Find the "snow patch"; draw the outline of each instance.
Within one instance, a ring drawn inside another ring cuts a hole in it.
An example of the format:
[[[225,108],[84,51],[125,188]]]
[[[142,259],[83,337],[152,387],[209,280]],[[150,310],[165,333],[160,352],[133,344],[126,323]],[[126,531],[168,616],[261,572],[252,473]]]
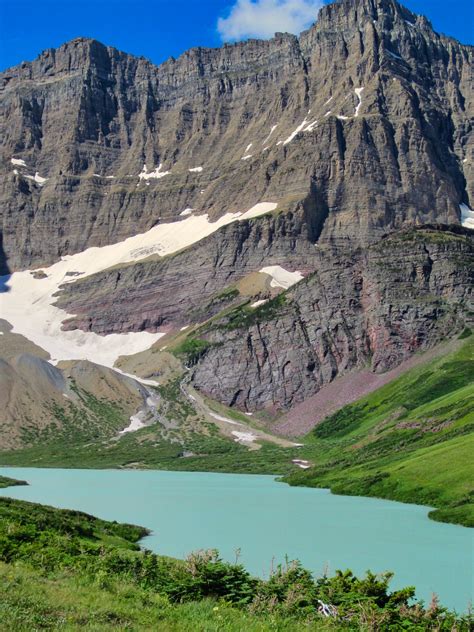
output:
[[[331,110],[329,111],[327,111],[324,116],[326,117],[330,115],[331,114]]]
[[[162,163],[160,163],[158,167],[148,173],[146,164],[143,165],[142,171],[138,176],[140,180],[159,179],[171,173],[168,171],[162,171]]]
[[[253,143],[250,143],[246,148],[244,154],[248,154],[247,153],[250,149],[252,147]]]
[[[56,292],[61,284],[74,282],[78,278],[83,278],[116,265],[139,260],[152,254],[163,256],[189,246],[212,234],[220,228],[233,222],[259,216],[275,209],[278,204],[269,202],[260,202],[244,213],[228,213],[215,222],[210,222],[207,215],[191,216],[175,222],[158,224],[145,233],[139,234],[118,243],[100,247],[92,247],[80,253],[66,256],[56,263],[44,269],[45,278],[35,279],[29,270],[17,272],[2,278],[9,290],[1,295],[1,315],[13,325],[12,332],[21,334],[47,351],[56,361],[83,359],[112,367],[120,355],[131,355],[146,350],[165,334],[163,333],[135,332],[102,336],[94,333],[79,330],[65,331],[61,330],[62,322],[72,315],[54,306]]]
[[[331,96],[324,104],[324,105],[328,105],[332,100],[335,97]]]
[[[188,329],[189,327],[189,325],[187,325],[182,327],[181,326],[180,331],[184,331]]]
[[[337,119],[342,120],[348,120],[349,118],[349,117],[341,115],[337,115]]]
[[[264,304],[269,300],[267,299],[261,299],[263,300],[259,300],[251,304],[252,309],[253,308],[256,308]]]
[[[196,167],[188,169],[189,172],[197,172],[199,173],[203,171],[203,167],[201,166],[197,167]]]
[[[250,209],[246,213],[240,214],[239,221],[257,217],[264,214],[273,211],[278,207],[277,203],[266,202],[262,202],[255,205]]]
[[[311,123],[306,127],[305,127],[303,131],[306,132],[312,132],[315,128],[317,126],[318,120],[315,120]]]
[[[122,375],[130,378],[144,385],[156,387],[159,386],[159,382],[157,380],[149,378],[142,378],[137,376],[133,374],[128,373],[116,367],[112,367],[114,371]]]
[[[461,218],[461,223],[463,227],[469,228],[474,230],[474,213],[465,203],[460,204]]]
[[[305,277],[299,272],[290,272],[278,265],[276,266],[270,266],[262,268],[259,272],[267,274],[272,277],[271,287],[280,287],[287,290],[288,288],[302,280]]]
[[[359,100],[359,102],[357,106],[356,107],[354,116],[357,117],[359,113],[360,108],[362,104],[362,93],[365,87],[355,88],[355,92]]]
[[[249,155],[245,155],[240,159],[245,161],[247,160],[253,157],[252,156],[251,154],[247,154]]]
[[[285,145],[292,141],[298,133],[302,131],[309,123],[309,121],[305,118],[302,123],[298,126],[283,143]]]
[[[45,185],[43,184],[49,179],[47,178],[41,177],[37,171],[34,176],[29,175],[25,175],[24,177],[35,182],[41,186]]]
[[[140,413],[135,414],[130,417],[130,424],[123,430],[118,433],[121,435],[131,432],[135,432],[146,426],[142,419]]]
[[[235,438],[236,443],[252,443],[257,439],[256,435],[250,432],[246,432],[232,431],[231,435],[232,434]]]
[[[209,415],[215,419],[232,425],[242,426],[244,424],[239,423],[235,421],[214,413],[209,411]]]
[[[17,166],[28,167],[23,159],[19,159],[11,158],[11,163],[16,166]]]
[[[264,145],[266,144],[275,130],[277,128],[278,124],[276,124],[272,126],[270,131],[268,135],[262,143]]]
[[[181,212],[180,215],[181,216],[187,216],[191,215],[194,209],[190,208],[187,208]]]

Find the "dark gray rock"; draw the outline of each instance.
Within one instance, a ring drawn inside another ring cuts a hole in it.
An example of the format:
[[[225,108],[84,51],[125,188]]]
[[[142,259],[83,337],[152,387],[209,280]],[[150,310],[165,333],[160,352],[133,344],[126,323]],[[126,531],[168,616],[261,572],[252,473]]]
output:
[[[175,220],[186,206],[215,218],[228,211],[245,210],[262,200],[279,201],[293,211],[302,200],[311,199],[308,223],[322,227],[321,240],[367,244],[388,230],[412,223],[459,222],[459,202],[472,200],[472,48],[435,33],[426,19],[418,17],[391,0],[346,0],[323,7],[316,25],[298,37],[280,33],[269,41],[252,40],[216,49],[193,49],[159,67],[91,40],[78,39],[0,74],[0,223],[6,260],[11,270],[51,263],[62,255],[122,240],[161,221]],[[150,170],[162,163],[171,175],[139,184],[138,176],[145,162]],[[290,143],[280,145],[305,120],[318,122],[311,131],[301,131]],[[24,177],[37,172],[48,180],[42,185]],[[358,87],[364,87],[361,105],[355,118]],[[28,168],[11,165],[11,157],[24,159]],[[241,161],[250,142],[252,158]],[[267,141],[271,126],[279,124]],[[188,171],[202,165],[202,173]]]

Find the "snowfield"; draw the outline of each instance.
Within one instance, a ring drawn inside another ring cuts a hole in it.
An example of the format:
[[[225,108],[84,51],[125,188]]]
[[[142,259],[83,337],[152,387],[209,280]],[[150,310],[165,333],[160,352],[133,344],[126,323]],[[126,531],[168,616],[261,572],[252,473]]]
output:
[[[66,256],[56,263],[42,270],[47,277],[35,279],[31,271],[16,272],[3,278],[8,290],[0,295],[1,317],[11,323],[14,333],[19,333],[49,352],[53,363],[63,360],[85,359],[112,368],[120,355],[131,355],[146,350],[165,334],[161,333],[138,332],[101,336],[92,332],[75,331],[62,331],[61,326],[63,321],[72,315],[54,306],[55,299],[54,295],[62,285],[101,271],[115,265],[139,260],[152,254],[163,256],[194,244],[227,224],[259,216],[277,208],[277,203],[261,202],[244,213],[228,213],[215,222],[210,222],[207,215],[191,215],[180,221],[159,224],[145,233],[133,236],[121,242],[101,247],[93,247],[76,254]]]
[[[259,272],[264,273],[272,277],[271,287],[279,287],[287,289],[302,280],[305,277],[299,272],[290,272],[277,265],[275,266],[270,266],[262,268]]]
[[[463,203],[464,204],[460,204],[461,218],[461,222],[463,227],[469,228],[474,230],[474,212],[467,205]]]
[[[167,171],[162,172],[162,163],[155,169],[149,172],[147,170],[147,165],[144,163],[142,171],[138,176],[140,180],[159,179],[171,173]]]

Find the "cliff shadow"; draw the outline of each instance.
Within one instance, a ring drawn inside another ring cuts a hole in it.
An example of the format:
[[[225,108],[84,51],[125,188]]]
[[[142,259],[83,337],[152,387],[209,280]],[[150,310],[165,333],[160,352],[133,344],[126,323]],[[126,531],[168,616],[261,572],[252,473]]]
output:
[[[3,235],[0,231],[0,294],[10,291],[10,288],[7,284],[11,276],[11,272],[8,266],[7,259],[3,246]]]

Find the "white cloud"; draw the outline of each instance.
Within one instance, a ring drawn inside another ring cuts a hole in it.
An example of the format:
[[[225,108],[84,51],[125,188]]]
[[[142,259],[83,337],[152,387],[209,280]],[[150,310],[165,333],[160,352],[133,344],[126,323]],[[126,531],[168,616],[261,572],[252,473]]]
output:
[[[322,0],[237,0],[227,18],[219,18],[217,28],[221,38],[225,41],[239,40],[252,37],[259,38],[271,38],[275,32],[287,32],[298,34],[313,23],[316,19],[318,11],[323,4]]]

